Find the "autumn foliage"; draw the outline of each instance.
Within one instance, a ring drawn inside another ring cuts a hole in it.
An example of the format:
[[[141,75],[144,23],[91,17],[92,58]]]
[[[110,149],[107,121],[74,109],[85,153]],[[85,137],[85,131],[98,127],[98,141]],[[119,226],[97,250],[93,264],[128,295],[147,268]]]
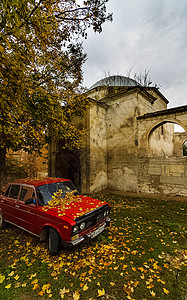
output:
[[[105,5],[107,1],[83,1],[82,6],[79,5],[80,1],[72,0],[58,0],[54,1],[44,0],[2,0],[0,4],[1,15],[0,20],[0,183],[2,179],[2,175],[5,168],[5,160],[7,149],[31,151],[40,149],[41,145],[46,141],[64,139],[69,147],[78,147],[83,132],[75,127],[72,122],[74,117],[82,114],[88,102],[80,96],[81,90],[80,85],[82,81],[82,65],[86,58],[82,46],[78,41],[79,36],[86,37],[86,29],[91,26],[96,31],[100,32],[105,21],[111,19],[111,15],[107,15]]]

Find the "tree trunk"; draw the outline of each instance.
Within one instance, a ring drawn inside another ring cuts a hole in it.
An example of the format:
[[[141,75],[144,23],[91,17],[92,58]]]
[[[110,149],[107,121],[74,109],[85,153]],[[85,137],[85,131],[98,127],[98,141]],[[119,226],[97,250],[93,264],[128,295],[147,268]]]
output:
[[[5,166],[6,153],[6,149],[4,146],[3,149],[0,145],[0,191],[1,193],[4,182],[4,178]]]

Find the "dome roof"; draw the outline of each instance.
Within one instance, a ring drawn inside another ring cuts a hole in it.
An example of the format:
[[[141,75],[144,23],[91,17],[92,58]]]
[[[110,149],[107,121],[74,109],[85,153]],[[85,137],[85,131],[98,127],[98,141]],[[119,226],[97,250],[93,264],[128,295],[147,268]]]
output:
[[[128,77],[117,75],[113,76],[110,76],[100,80],[90,87],[90,90],[95,88],[98,87],[102,86],[115,87],[113,86],[119,87],[136,86],[139,84],[136,81]]]

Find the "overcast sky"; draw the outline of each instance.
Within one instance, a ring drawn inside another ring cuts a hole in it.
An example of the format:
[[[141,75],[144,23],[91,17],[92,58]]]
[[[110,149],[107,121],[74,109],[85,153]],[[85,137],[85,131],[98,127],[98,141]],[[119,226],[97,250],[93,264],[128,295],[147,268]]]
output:
[[[160,86],[160,90],[169,101],[168,108],[178,106],[187,105],[187,92],[186,88],[187,84],[187,0],[109,0],[107,7],[108,12],[113,12],[113,22],[108,22],[103,25],[103,32],[100,34],[96,34],[90,30],[88,32],[88,38],[83,43],[84,49],[88,57],[83,69],[84,73],[84,85],[88,87],[108,75],[120,75],[127,76],[132,68],[130,77],[134,78],[134,74],[144,73],[144,69],[149,70],[149,74],[152,82]]]

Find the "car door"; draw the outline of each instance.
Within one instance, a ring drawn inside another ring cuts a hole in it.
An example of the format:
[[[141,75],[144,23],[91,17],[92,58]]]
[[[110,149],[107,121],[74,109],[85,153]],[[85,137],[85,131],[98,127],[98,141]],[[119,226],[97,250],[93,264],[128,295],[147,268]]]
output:
[[[19,224],[20,227],[34,234],[38,235],[39,233],[36,222],[36,217],[37,205],[33,203],[34,204],[25,204],[25,201],[32,198],[32,199],[36,199],[35,189],[31,186],[23,185],[22,184],[19,198],[16,202],[16,212]]]
[[[4,219],[10,223],[16,224],[17,226],[17,220],[16,209],[15,204],[16,206],[16,202],[19,196],[20,190],[20,185],[18,184],[10,184],[7,189],[5,193],[1,199],[1,203]]]

